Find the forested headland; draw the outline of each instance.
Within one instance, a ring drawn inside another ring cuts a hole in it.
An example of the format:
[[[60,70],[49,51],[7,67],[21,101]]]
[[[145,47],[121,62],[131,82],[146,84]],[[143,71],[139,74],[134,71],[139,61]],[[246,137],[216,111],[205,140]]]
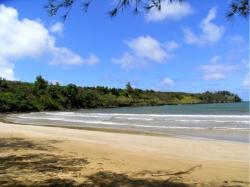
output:
[[[23,112],[30,111],[61,110],[68,110],[88,108],[107,107],[139,106],[149,106],[173,104],[190,104],[213,103],[241,102],[241,98],[239,96],[228,91],[224,91],[197,93],[171,92],[164,92],[149,90],[143,90],[134,88],[128,83],[124,89],[118,88],[110,88],[101,86],[93,87],[82,87],[71,84],[63,86],[58,83],[54,84],[50,83],[40,76],[38,76],[34,83],[29,83],[17,81],[9,81],[4,79],[0,79],[0,112]]]

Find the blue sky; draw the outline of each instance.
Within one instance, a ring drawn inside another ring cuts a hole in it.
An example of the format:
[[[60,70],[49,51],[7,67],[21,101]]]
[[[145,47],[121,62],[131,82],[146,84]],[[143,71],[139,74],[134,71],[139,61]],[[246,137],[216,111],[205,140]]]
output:
[[[152,11],[146,14],[142,12],[138,15],[134,15],[129,9],[120,13],[117,17],[111,18],[106,14],[112,7],[112,1],[94,1],[87,14],[81,11],[81,7],[76,5],[65,23],[60,16],[49,17],[44,8],[46,0],[41,1],[15,0],[7,0],[0,6],[0,76],[5,78],[33,82],[36,76],[40,74],[50,81],[64,84],[73,83],[84,86],[93,86],[100,85],[112,87],[123,87],[128,81],[136,87],[143,89],[151,89],[169,91],[202,92],[208,90],[228,90],[236,93],[248,101],[249,87],[249,76],[248,21],[240,17],[230,20],[225,18],[226,11],[229,5],[229,1],[217,1],[213,0],[201,1],[189,0],[182,4],[170,4],[166,0],[161,12]]]

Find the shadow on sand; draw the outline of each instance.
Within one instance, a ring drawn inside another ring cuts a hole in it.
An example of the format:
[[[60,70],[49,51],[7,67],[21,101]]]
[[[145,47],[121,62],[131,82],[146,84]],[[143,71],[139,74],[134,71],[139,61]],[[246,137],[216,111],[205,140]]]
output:
[[[189,174],[201,166],[196,166],[184,171],[175,172],[159,171],[154,172],[150,171],[143,171],[136,173],[134,173],[132,177],[124,173],[119,173],[108,171],[99,171],[91,175],[86,176],[82,176],[80,172],[87,168],[89,163],[87,158],[80,157],[73,155],[54,154],[53,150],[56,150],[55,144],[60,143],[60,141],[42,141],[36,142],[29,139],[13,138],[0,138],[0,186],[33,186],[37,187],[52,186],[56,187],[57,186],[68,187],[72,186],[93,187],[181,187],[196,186],[194,185],[186,184],[181,181],[182,175]],[[81,176],[83,182],[78,183],[77,177]],[[162,177],[163,175],[166,179],[155,179],[155,177]]]
[[[61,142],[56,140],[45,141],[35,142],[28,139],[21,138],[17,138],[13,137],[14,138],[0,138],[0,144],[1,152],[6,151],[10,151],[10,150],[14,151],[21,150],[28,150],[35,151],[33,150],[44,151],[48,151],[54,148],[54,147],[50,145]]]
[[[25,183],[16,179],[9,177],[5,178],[5,180],[1,179],[0,186],[35,186],[39,187],[46,186],[56,186],[69,187],[73,186],[86,187],[188,187],[192,185],[185,184],[181,182],[171,181],[171,177],[169,180],[165,180],[145,179],[131,178],[127,175],[125,174],[121,174],[113,172],[106,171],[102,171],[86,177],[87,179],[86,181],[82,183],[78,183],[78,182],[72,179],[53,177],[40,181],[35,181],[32,183]]]

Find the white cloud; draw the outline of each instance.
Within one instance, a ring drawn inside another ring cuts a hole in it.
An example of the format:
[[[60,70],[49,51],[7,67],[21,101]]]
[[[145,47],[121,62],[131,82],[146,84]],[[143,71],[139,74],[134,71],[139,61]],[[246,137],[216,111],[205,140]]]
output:
[[[221,80],[225,79],[226,75],[225,74],[225,70],[224,72],[223,66],[219,65],[214,66],[208,65],[204,66],[203,66],[202,70],[206,73],[205,74],[203,77],[204,80]]]
[[[53,33],[62,33],[64,28],[64,25],[62,23],[58,22],[54,24],[50,27],[50,29],[49,30]]]
[[[112,59],[112,61],[115,65],[116,64],[120,65],[123,69],[127,69],[127,70],[134,67],[136,64],[136,58],[134,56],[127,52],[123,52],[125,53],[119,58],[116,58]]]
[[[133,50],[138,57],[140,57],[157,62],[161,62],[165,60],[167,56],[167,54],[165,50],[162,47],[160,43],[160,42],[153,38],[148,35],[146,36],[141,36],[135,39],[128,42],[128,46]]]
[[[175,50],[180,47],[180,43],[179,45],[176,41],[173,40],[171,40],[167,42],[164,44],[164,46],[167,51],[171,51]]]
[[[151,62],[158,63],[162,63],[166,62],[166,60],[170,59],[173,55],[167,51],[164,45],[157,40],[148,35],[146,36],[141,36],[127,42],[126,43],[129,48],[129,51],[125,51],[121,57],[117,58],[113,58],[112,61],[113,63],[121,65],[121,67],[125,69],[129,69],[131,68],[145,66]]]
[[[220,56],[216,56],[211,59],[211,63],[206,65],[202,65],[201,68],[202,71],[204,75],[203,74],[203,79],[206,80],[222,80],[226,78],[230,72],[236,69],[236,67],[235,65],[223,64],[219,62]]]
[[[14,72],[14,66],[13,62],[21,58],[27,57],[31,57],[35,58],[40,57],[43,55],[51,56],[50,64],[63,64],[67,65],[84,64],[89,64],[89,59],[84,59],[67,48],[61,47],[56,46],[56,38],[51,35],[50,31],[46,28],[40,22],[28,19],[24,19],[20,20],[18,17],[18,13],[16,9],[2,5],[0,5],[0,69],[0,77],[11,79],[16,79]],[[91,59],[93,63],[93,56]]]
[[[90,54],[87,58],[83,59],[84,64],[86,64],[92,66],[100,62],[99,58],[95,55],[94,54]]]
[[[201,32],[200,34],[195,34],[188,28],[184,29],[185,41],[189,44],[194,44],[201,45],[212,44],[220,40],[223,35],[225,30],[223,26],[212,23],[212,21],[216,18],[217,10],[215,7],[211,9],[210,9],[208,14],[207,17],[202,20],[200,24]]]
[[[64,47],[59,48],[57,47],[53,47],[49,50],[51,50],[51,53],[52,57],[49,63],[52,65],[61,65],[59,64],[68,65],[79,65],[84,63],[84,60],[78,55],[74,53],[70,50]]]
[[[174,81],[170,78],[166,77],[161,81],[161,85],[166,87],[170,87],[175,85]]]
[[[39,23],[35,21],[29,20],[28,19],[18,20],[18,12],[13,8],[3,6],[5,5],[0,5],[0,56],[3,58],[9,58],[13,59],[18,58],[25,56],[35,56],[40,55],[41,51],[45,51],[47,46],[53,45],[54,41],[53,37],[50,37],[48,31]]]
[[[14,70],[14,64],[8,63],[7,63],[5,59],[0,58],[0,77],[1,77],[5,78],[9,80],[13,80],[17,79],[15,78],[13,68]]]
[[[161,8],[160,12],[157,8],[152,8],[146,15],[146,19],[147,21],[156,22],[162,21],[168,19],[177,20],[182,18],[185,17],[193,12],[193,10],[189,3],[184,2],[180,3],[175,1],[171,3],[169,0],[162,1]]]
[[[60,47],[60,48],[54,46],[50,49],[51,55],[51,59],[49,62],[49,64],[54,65],[80,65],[84,64],[87,65],[92,66],[98,63],[99,62],[99,58],[96,55],[92,54],[85,58],[83,58],[77,54],[76,54],[69,49],[64,47]]]

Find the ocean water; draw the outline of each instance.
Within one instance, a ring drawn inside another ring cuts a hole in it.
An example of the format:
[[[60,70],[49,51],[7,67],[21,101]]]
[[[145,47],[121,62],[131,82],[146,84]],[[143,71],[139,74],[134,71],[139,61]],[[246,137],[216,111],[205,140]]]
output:
[[[50,112],[28,113],[9,116],[13,121],[26,124],[43,125],[52,125],[78,127],[105,128],[124,130],[131,130],[155,133],[168,136],[177,136],[189,138],[210,139],[245,142],[249,142],[250,117],[249,114],[249,102],[244,102],[240,103],[210,104],[188,105],[171,105],[147,107],[130,107],[101,109],[90,109],[65,112]]]

